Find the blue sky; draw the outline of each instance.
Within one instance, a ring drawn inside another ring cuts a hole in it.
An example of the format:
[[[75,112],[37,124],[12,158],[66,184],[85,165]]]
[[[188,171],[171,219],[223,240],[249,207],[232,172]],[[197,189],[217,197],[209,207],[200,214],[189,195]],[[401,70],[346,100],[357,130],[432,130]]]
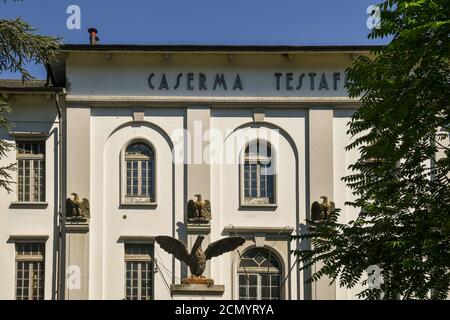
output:
[[[366,10],[368,6],[380,2],[372,0],[187,0],[128,0],[124,1],[76,0],[25,0],[17,2],[10,0],[0,0],[0,19],[22,18],[38,29],[40,33],[63,37],[63,43],[88,43],[88,27],[97,27],[101,44],[228,44],[305,45],[332,45],[381,44],[383,40],[367,40],[369,30],[366,25],[367,15]],[[70,30],[66,28],[67,7],[74,4],[81,8],[81,30]],[[34,76],[40,78],[45,77],[45,72],[41,66],[30,65],[29,69]],[[18,76],[3,73],[0,78],[10,78]]]

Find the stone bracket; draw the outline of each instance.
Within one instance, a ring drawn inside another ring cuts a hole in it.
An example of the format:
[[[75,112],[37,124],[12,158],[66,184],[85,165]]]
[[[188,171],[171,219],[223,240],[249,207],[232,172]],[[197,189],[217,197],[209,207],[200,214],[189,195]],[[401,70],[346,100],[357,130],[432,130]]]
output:
[[[253,121],[256,122],[264,122],[265,118],[265,108],[253,108]]]
[[[224,292],[224,285],[218,285],[196,284],[173,284],[170,286],[171,296],[199,296],[203,297],[214,296],[222,296]]]
[[[258,233],[256,234],[255,235],[255,243],[256,247],[264,247],[265,240],[266,238],[266,234],[264,233]]]
[[[142,122],[144,119],[144,108],[139,108],[135,107],[133,108],[132,109],[132,113],[133,121],[136,122]]]

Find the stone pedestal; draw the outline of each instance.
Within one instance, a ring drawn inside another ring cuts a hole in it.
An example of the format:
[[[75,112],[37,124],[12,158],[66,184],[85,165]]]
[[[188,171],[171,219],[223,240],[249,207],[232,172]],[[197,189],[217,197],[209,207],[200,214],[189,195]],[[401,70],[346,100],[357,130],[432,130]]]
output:
[[[224,291],[224,285],[218,285],[196,284],[176,284],[170,286],[171,294],[174,300],[218,300],[222,298]]]
[[[210,234],[211,228],[210,222],[203,222],[205,223],[197,222],[187,222],[187,246],[189,249],[193,247],[198,235],[201,235],[205,237],[203,241],[202,246],[203,252],[211,242],[211,238]],[[206,268],[203,274],[207,279],[211,276],[210,267],[210,261],[207,261]],[[190,276],[189,270],[186,270],[182,277],[183,278]]]
[[[334,199],[334,161],[333,148],[334,144],[333,139],[334,137],[333,132],[334,110],[333,106],[326,106],[325,105],[315,108],[310,108],[308,112],[309,134],[309,156],[307,160],[309,164],[309,197],[310,205],[315,201],[320,201],[321,195],[327,195],[330,199]],[[312,299],[319,300],[336,300],[336,281],[330,285],[331,279],[327,277],[323,277],[314,283],[311,288]],[[315,265],[316,270],[320,269],[321,265]]]
[[[65,291],[65,299],[70,300],[83,300],[88,299],[89,267],[89,226],[88,222],[78,222],[76,223],[67,223],[65,227],[66,240],[65,241],[65,254],[66,258],[65,271],[66,276]]]

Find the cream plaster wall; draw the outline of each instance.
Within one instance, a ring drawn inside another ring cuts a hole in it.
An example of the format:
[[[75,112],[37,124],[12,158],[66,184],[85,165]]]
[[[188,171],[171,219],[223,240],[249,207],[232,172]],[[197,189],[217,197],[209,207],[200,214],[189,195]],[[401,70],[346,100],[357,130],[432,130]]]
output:
[[[35,236],[47,236],[48,238],[45,244],[45,299],[52,299],[52,288],[56,280],[52,268],[55,257],[53,256],[54,224],[56,213],[57,194],[55,190],[57,182],[57,176],[54,169],[57,164],[57,130],[58,126],[54,100],[49,99],[42,95],[12,95],[8,101],[12,108],[9,118],[14,124],[13,132],[49,132],[49,136],[45,138],[46,156],[46,204],[37,206],[29,205],[14,206],[12,203],[17,200],[16,184],[11,185],[13,192],[7,193],[3,188],[0,191],[0,299],[15,299],[15,282],[15,243],[7,240],[12,236],[20,235]],[[16,162],[16,150],[10,150],[5,157],[0,160],[0,166]],[[0,132],[0,138],[14,144],[14,138],[6,132]],[[16,182],[16,172],[12,172],[12,180]]]
[[[277,227],[281,229],[287,226],[294,228],[305,219],[305,120],[306,114],[304,110],[266,110],[265,124],[253,124],[251,110],[241,109],[236,110],[216,109],[212,112],[211,126],[223,133],[226,138],[224,142],[224,157],[227,157],[226,150],[242,151],[244,144],[238,145],[234,148],[227,148],[232,142],[235,135],[242,133],[250,137],[259,135],[266,138],[273,146],[279,167],[276,185],[277,203],[276,208],[255,209],[247,208],[240,208],[239,197],[239,168],[236,162],[222,165],[212,164],[211,169],[212,207],[213,214],[212,233],[212,238],[221,237],[224,228],[231,225],[237,227]],[[233,278],[230,267],[231,255],[225,255],[212,262],[212,277],[218,281],[226,282]],[[297,274],[294,270],[291,277],[292,289],[291,295],[295,299],[298,295],[302,295],[303,287],[297,284]],[[225,289],[225,298],[231,299],[231,288],[230,283]],[[281,252],[284,262],[288,261],[286,253]],[[230,129],[235,131],[227,134]],[[283,128],[278,133],[277,128]],[[296,243],[291,243],[293,249]]]
[[[346,187],[345,182],[341,180],[341,178],[352,173],[352,171],[348,169],[348,166],[354,163],[358,158],[358,152],[356,149],[345,151],[344,148],[351,143],[351,137],[346,134],[348,128],[347,124],[351,119],[352,114],[354,113],[355,109],[350,109],[346,110],[335,110],[333,123],[334,151],[333,163],[334,163],[334,200],[336,207],[342,209],[339,222],[344,223],[357,218],[358,210],[349,206],[345,206],[345,202],[354,200],[355,198],[350,189]],[[336,293],[336,299],[340,300],[357,299],[356,293],[363,291],[363,287],[359,284],[351,289],[340,288],[337,284]]]
[[[119,241],[120,236],[138,236],[153,237],[159,235],[175,235],[176,222],[183,222],[183,165],[172,165],[172,159],[170,134],[174,129],[183,127],[184,110],[175,110],[149,109],[145,110],[144,122],[132,123],[131,109],[92,109],[91,164],[92,169],[91,182],[91,239],[90,268],[91,272],[89,297],[93,299],[122,299],[124,295],[124,251],[123,242]],[[157,207],[129,207],[120,205],[120,155],[122,148],[134,138],[146,139],[154,146],[156,155],[156,189]],[[168,299],[169,295],[160,273],[165,273],[166,281],[172,282],[171,276],[162,268],[155,276],[155,299]],[[156,257],[167,269],[172,270],[172,257],[155,246]]]
[[[167,59],[164,53],[113,53],[112,58],[108,61],[106,53],[97,53],[78,52],[69,54],[67,62],[67,71],[69,99],[72,96],[135,96],[139,97],[152,96],[206,97],[211,96],[242,97],[254,96],[263,97],[348,97],[344,88],[344,70],[351,62],[351,55],[346,53],[336,54],[306,54],[294,55],[290,60],[279,54],[235,54],[233,60],[229,60],[229,55],[225,54],[191,53],[172,53]],[[305,73],[301,90],[286,90],[285,79],[286,72],[292,72],[294,77],[292,84],[296,87],[300,74]],[[228,90],[219,89],[212,90],[216,73],[225,75]],[[198,79],[198,73],[203,73],[207,76],[206,83],[207,90],[199,90]],[[194,73],[193,90],[187,90],[186,74],[190,72]],[[159,90],[161,75],[165,73],[170,90]],[[244,90],[233,90],[233,86],[237,72],[239,73]],[[329,90],[324,89],[318,90],[322,73],[326,74]],[[275,72],[283,73],[280,90],[276,90]],[[340,72],[341,76],[337,84],[337,90],[333,89],[333,72]],[[315,90],[311,90],[309,72],[315,72]],[[178,89],[174,89],[178,73],[183,73],[182,81]],[[148,84],[148,79],[151,73],[155,73],[152,83],[155,89],[151,90]]]

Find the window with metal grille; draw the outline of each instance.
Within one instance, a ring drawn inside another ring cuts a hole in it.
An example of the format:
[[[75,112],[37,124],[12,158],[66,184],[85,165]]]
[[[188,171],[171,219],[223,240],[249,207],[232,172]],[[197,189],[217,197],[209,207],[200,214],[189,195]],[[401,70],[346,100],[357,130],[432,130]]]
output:
[[[44,284],[45,270],[44,266],[45,262],[44,255],[44,243],[16,243],[16,300],[44,300]]]
[[[280,287],[281,269],[279,261],[270,251],[263,248],[255,248],[249,250],[242,256],[238,270],[239,290],[239,300],[273,300],[280,299]]]
[[[125,244],[125,268],[126,272],[125,281],[125,296],[127,300],[153,300],[153,246],[149,244]]]
[[[17,186],[18,202],[45,202],[45,143],[36,141],[27,142],[23,141],[19,141],[16,143],[17,147],[17,161],[18,175]]]
[[[265,204],[271,204],[275,203],[274,190],[274,183],[275,177],[272,158],[272,152],[270,144],[263,140],[257,140],[246,147],[242,173],[243,177],[242,177],[244,188],[244,204],[256,205]]]
[[[138,143],[134,143],[127,147],[125,154],[126,177],[125,198],[125,202],[133,203],[148,202],[155,202],[154,181],[154,153],[152,148],[144,143],[140,142]]]

